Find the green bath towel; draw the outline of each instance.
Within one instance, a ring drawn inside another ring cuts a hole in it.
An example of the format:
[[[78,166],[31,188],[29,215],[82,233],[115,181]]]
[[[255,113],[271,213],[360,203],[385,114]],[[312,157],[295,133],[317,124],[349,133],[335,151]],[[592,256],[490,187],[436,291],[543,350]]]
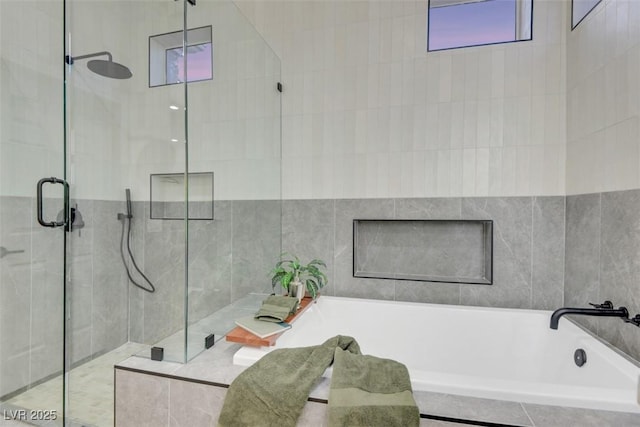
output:
[[[350,353],[337,348],[334,357],[334,363],[329,398],[328,417],[330,426],[378,426],[382,427],[395,426],[419,426],[419,411],[413,398],[409,375],[406,366],[396,361],[370,356]]]
[[[411,389],[406,368],[397,362],[368,356],[362,356],[357,342],[352,337],[336,336],[317,346],[274,350],[247,369],[235,379],[228,390],[218,424],[222,427],[242,426],[289,427],[295,426],[311,390],[326,369],[335,361],[329,403],[329,426],[343,426],[352,425],[419,426],[419,413],[411,394]],[[343,375],[349,378],[336,378]],[[349,354],[353,359],[344,356]]]
[[[271,295],[263,302],[261,307],[255,316],[256,319],[265,321],[276,322],[283,322],[288,316],[296,311],[298,299],[293,297]]]

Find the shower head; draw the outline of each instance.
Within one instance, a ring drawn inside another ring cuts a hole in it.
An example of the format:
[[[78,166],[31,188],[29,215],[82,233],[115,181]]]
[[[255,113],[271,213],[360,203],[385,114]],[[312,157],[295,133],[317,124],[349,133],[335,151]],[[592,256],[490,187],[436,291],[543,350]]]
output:
[[[127,79],[132,77],[131,71],[125,66],[110,60],[92,60],[87,63],[87,67],[92,71],[102,76],[111,78],[120,79]]]
[[[66,63],[71,65],[77,60],[106,55],[108,58],[107,60],[95,59],[88,62],[87,67],[95,73],[105,77],[119,79],[127,79],[132,77],[132,72],[125,66],[119,63],[113,62],[111,53],[106,51],[73,57],[67,55],[65,58]]]

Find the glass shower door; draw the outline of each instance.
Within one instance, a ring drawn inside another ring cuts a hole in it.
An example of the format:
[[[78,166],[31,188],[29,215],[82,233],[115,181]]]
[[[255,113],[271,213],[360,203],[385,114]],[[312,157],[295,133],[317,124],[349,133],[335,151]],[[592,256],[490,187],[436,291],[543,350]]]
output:
[[[164,85],[151,78],[159,62],[152,61],[156,46],[151,38],[159,34],[173,34],[158,48],[160,60],[175,52],[175,42],[182,46],[183,4],[172,0],[148,1],[66,0],[66,27],[65,42],[67,175],[70,186],[70,211],[73,215],[66,251],[68,317],[67,322],[67,415],[69,420],[92,426],[114,426],[114,365],[134,354],[149,358],[151,346],[182,331],[184,323],[184,221],[152,217],[151,175],[164,175],[171,192],[163,209],[174,213],[184,210],[184,193],[176,177],[185,171],[185,108],[184,83],[167,80],[166,67],[159,67]],[[164,351],[163,360],[184,362],[184,338],[177,336],[177,345]]]
[[[57,223],[64,219],[64,190],[50,178],[64,179],[63,73],[62,62],[63,2],[46,0],[35,1],[3,0],[0,4],[0,153],[0,426],[14,421],[28,421],[38,424],[62,424],[64,393],[63,375],[64,363],[64,256],[65,236],[62,228],[42,227],[36,219],[39,210],[42,223]],[[36,198],[36,185],[43,176],[50,179],[41,183],[41,204]]]

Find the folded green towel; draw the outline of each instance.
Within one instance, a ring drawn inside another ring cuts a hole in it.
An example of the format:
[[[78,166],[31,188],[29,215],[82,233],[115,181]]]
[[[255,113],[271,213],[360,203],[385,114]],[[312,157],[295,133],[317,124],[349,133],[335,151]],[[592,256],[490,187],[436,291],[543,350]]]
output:
[[[253,426],[294,427],[303,409],[311,390],[328,366],[335,361],[329,400],[329,426],[362,425],[383,426],[419,426],[419,413],[412,396],[408,373],[402,364],[386,359],[381,359],[370,356],[362,356],[357,342],[352,337],[334,336],[321,345],[307,347],[275,350],[267,354],[237,377],[229,387],[218,423],[220,427],[243,427]]]
[[[260,320],[274,322],[282,322],[291,314],[295,312],[298,303],[298,299],[294,297],[270,295],[263,303],[261,307],[254,317]]]
[[[418,426],[420,418],[419,411],[413,398],[409,374],[405,365],[393,360],[380,358],[372,356],[348,353],[337,347],[334,357],[334,364],[329,397],[328,418],[329,426],[378,426],[382,427],[395,426]]]

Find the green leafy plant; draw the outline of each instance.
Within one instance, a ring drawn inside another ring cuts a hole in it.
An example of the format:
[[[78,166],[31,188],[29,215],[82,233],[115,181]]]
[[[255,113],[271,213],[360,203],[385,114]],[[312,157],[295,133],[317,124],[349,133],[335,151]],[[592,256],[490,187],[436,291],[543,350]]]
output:
[[[305,284],[307,290],[314,300],[317,297],[319,290],[325,286],[328,280],[326,274],[321,271],[320,268],[326,268],[325,262],[316,258],[307,264],[302,264],[297,256],[292,256],[286,253],[282,253],[280,261],[276,263],[275,267],[270,273],[272,276],[272,287],[275,291],[275,287],[278,283],[288,292],[290,284],[299,281]]]

